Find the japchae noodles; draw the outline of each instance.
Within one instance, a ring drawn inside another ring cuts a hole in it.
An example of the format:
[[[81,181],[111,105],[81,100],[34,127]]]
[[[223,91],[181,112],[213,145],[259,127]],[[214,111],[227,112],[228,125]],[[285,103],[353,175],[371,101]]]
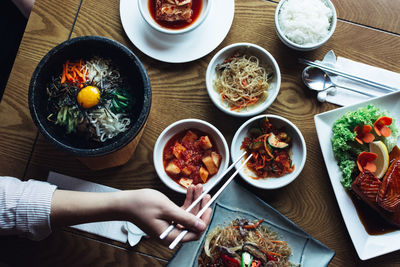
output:
[[[214,81],[214,89],[218,91],[221,96],[222,101],[225,101],[232,110],[237,110],[237,111],[255,104],[259,102],[259,100],[266,99],[268,95],[267,91],[269,87],[268,81],[273,75],[272,71],[261,66],[258,58],[254,56],[248,56],[237,51],[235,54],[228,58],[221,64],[216,66],[217,77]]]
[[[252,222],[246,219],[236,219],[227,226],[223,228],[217,227],[211,230],[207,235],[203,249],[198,259],[199,266],[255,266],[259,267],[272,266],[294,266],[288,261],[291,254],[291,249],[287,243],[279,239],[278,234],[269,230],[268,228],[261,224],[263,220]]]
[[[113,66],[110,60],[96,57],[86,61],[82,60],[74,62],[67,60],[63,66],[63,72],[58,76],[53,78],[47,87],[48,101],[48,120],[64,128],[67,134],[75,133],[79,135],[83,135],[86,139],[100,142],[104,142],[129,129],[131,122],[129,115],[131,109],[134,102],[129,89],[117,68]]]

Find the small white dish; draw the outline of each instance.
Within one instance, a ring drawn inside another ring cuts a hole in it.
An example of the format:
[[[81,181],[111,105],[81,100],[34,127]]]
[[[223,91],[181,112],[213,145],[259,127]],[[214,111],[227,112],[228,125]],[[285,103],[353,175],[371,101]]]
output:
[[[311,44],[306,44],[304,45],[296,43],[291,40],[285,35],[280,26],[279,19],[279,15],[281,8],[288,0],[281,0],[278,5],[275,11],[274,22],[275,20],[275,28],[278,36],[281,41],[288,47],[298,51],[309,51],[314,50],[326,43],[330,39],[334,32],[336,27],[337,21],[337,15],[336,10],[333,4],[330,0],[322,0],[332,11],[332,18],[331,23],[328,34],[321,40],[319,42]]]
[[[267,109],[273,102],[276,98],[279,92],[281,83],[281,75],[279,67],[273,56],[265,49],[257,45],[249,43],[236,43],[225,47],[216,53],[208,65],[206,72],[206,87],[210,98],[217,108],[230,115],[238,117],[250,117],[259,114]],[[269,82],[268,97],[262,102],[237,111],[232,110],[226,103],[221,100],[221,96],[214,87],[213,83],[217,75],[216,70],[216,66],[221,63],[227,58],[239,50],[248,55],[252,55],[257,57],[260,61],[260,65],[266,67],[271,67],[274,74],[273,78]]]
[[[335,121],[349,111],[355,111],[360,107],[364,107],[370,104],[374,105],[382,110],[387,110],[394,119],[398,122],[400,118],[400,92],[396,92],[387,95],[369,100],[353,105],[340,108],[313,116],[320,145],[325,163],[334,192],[345,224],[357,253],[361,260],[366,260],[398,250],[400,250],[400,229],[395,231],[379,235],[370,235],[366,230],[358,215],[357,211],[350,197],[340,182],[342,178],[342,173],[338,166],[337,162],[334,156],[331,143],[332,133],[332,127]],[[396,145],[400,146],[399,140]]]
[[[244,180],[254,186],[263,189],[275,189],[283,187],[295,180],[301,172],[306,162],[306,144],[303,136],[298,128],[291,122],[285,118],[275,115],[268,114],[266,115],[260,115],[247,120],[236,132],[233,138],[231,146],[231,153],[232,161],[234,161],[245,151],[240,148],[245,137],[249,135],[248,133],[251,128],[256,126],[258,122],[268,116],[269,121],[277,128],[282,128],[292,139],[291,155],[292,163],[295,167],[293,172],[277,178],[270,177],[266,178],[256,179],[250,178],[256,176],[246,165],[239,173]],[[245,159],[245,158],[234,167],[238,168]]]
[[[191,31],[195,29],[204,22],[209,13],[211,5],[210,0],[202,0],[202,8],[198,16],[193,23],[190,24],[186,27],[178,29],[172,29],[164,27],[155,21],[150,12],[149,7],[149,0],[138,0],[138,8],[144,20],[153,28],[163,33],[168,34],[182,34]]]
[[[218,172],[211,177],[203,186],[203,190],[207,189],[214,184],[215,184],[217,179],[222,179],[221,174],[228,168],[229,162],[229,149],[226,140],[220,131],[213,125],[205,121],[197,119],[182,119],[184,120],[177,121],[168,126],[159,136],[155,144],[153,152],[153,160],[156,171],[162,182],[171,189],[177,192],[185,194],[187,189],[185,188],[174,181],[166,172],[163,163],[163,152],[167,143],[172,137],[181,132],[190,129],[196,129],[208,134],[215,143],[219,153],[222,157]]]
[[[125,32],[132,43],[141,51],[148,56],[157,60],[170,63],[183,63],[196,60],[206,55],[216,48],[221,43],[228,33],[232,24],[235,10],[235,4],[234,0],[210,1],[210,9],[209,14],[202,24],[192,31],[181,34],[174,34],[174,35],[163,33],[154,29],[146,23],[140,14],[136,1],[128,0],[120,0],[120,12],[121,22]]]

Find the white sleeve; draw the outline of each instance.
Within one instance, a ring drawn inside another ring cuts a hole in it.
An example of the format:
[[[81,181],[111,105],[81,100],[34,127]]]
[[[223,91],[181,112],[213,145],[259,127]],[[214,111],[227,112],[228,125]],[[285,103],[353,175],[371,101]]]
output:
[[[56,188],[57,187],[46,182],[31,180],[24,182],[12,177],[0,177],[0,235],[13,235],[18,234],[33,240],[40,240],[46,238],[51,232],[50,217],[52,196]]]

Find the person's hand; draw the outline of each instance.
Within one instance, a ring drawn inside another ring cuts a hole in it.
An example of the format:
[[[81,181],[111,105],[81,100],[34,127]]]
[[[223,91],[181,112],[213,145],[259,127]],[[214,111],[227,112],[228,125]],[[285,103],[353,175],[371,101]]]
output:
[[[131,221],[135,224],[150,236],[158,239],[160,234],[173,222],[177,223],[179,229],[174,229],[162,242],[167,245],[172,242],[180,232],[180,229],[185,228],[190,232],[183,238],[182,243],[200,238],[201,234],[206,228],[210,220],[212,211],[209,207],[200,219],[196,218],[193,214],[197,214],[200,209],[210,200],[210,196],[206,195],[200,203],[189,213],[184,210],[196,199],[202,194],[202,184],[188,187],[186,198],[182,207],[179,207],[163,194],[155,190],[149,189],[145,189],[130,191],[122,191],[123,196],[120,201],[122,208],[121,212],[125,213],[127,217],[126,219]]]
[[[51,226],[55,227],[100,221],[119,220],[131,221],[150,236],[158,239],[160,234],[173,222],[177,224],[177,229],[173,230],[163,242],[167,244],[173,241],[183,227],[190,232],[183,238],[182,242],[190,241],[199,238],[209,223],[212,211],[209,207],[200,219],[194,215],[210,200],[210,196],[206,195],[200,203],[194,207],[190,214],[184,210],[196,199],[202,194],[202,185],[188,187],[186,198],[182,208],[179,207],[170,200],[163,194],[158,191],[150,189],[130,190],[107,193],[81,192],[61,190],[56,190],[53,195],[51,207]]]

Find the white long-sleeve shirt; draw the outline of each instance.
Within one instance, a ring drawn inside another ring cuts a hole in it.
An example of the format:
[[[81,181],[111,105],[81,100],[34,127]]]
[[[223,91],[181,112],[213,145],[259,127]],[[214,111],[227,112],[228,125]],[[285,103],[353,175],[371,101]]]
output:
[[[51,232],[50,218],[51,206],[51,199],[56,188],[57,187],[46,182],[31,180],[24,182],[12,177],[0,177],[0,235],[20,235],[33,240],[41,240],[47,237]]]

